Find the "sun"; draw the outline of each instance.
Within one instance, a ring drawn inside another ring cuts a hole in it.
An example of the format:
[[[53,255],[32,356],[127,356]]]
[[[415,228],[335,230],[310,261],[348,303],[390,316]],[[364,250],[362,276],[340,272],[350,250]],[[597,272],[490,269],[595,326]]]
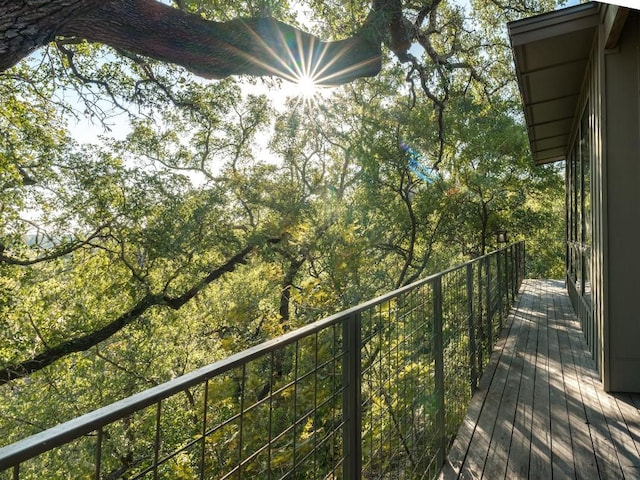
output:
[[[300,75],[296,80],[295,87],[296,85],[296,96],[303,99],[312,99],[318,95],[320,91],[320,88],[313,77],[308,75]]]
[[[311,74],[306,74],[302,72],[295,72],[297,73],[291,82],[291,90],[286,94],[290,98],[292,97],[296,99],[296,104],[301,105],[306,109],[314,109],[326,96],[328,89],[322,85],[320,80],[318,77]]]

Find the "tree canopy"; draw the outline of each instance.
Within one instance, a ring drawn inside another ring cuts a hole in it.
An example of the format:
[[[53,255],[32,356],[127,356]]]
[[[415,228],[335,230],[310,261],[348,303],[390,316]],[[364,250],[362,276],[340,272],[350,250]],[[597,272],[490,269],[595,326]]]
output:
[[[471,9],[451,1],[374,0],[362,1],[176,0],[171,6],[150,0],[50,0],[0,1],[0,420],[0,436],[6,443],[185,372],[494,248],[496,230],[507,229],[515,239],[527,238],[533,276],[561,275],[563,182],[558,165],[535,167],[530,160],[504,27],[507,20],[534,13],[529,1],[473,0]],[[309,74],[320,84],[341,86],[305,98],[288,95],[297,76]],[[99,129],[101,138],[87,142],[86,128]],[[555,1],[535,2],[538,9],[553,8]]]

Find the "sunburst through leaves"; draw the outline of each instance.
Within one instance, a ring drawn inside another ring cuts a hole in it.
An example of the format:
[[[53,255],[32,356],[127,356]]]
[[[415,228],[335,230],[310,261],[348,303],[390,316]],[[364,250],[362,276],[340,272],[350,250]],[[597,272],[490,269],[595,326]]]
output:
[[[341,84],[345,82],[345,78],[352,77],[356,78],[361,70],[366,69],[379,60],[375,54],[369,58],[354,62],[350,60],[355,54],[354,45],[346,44],[337,49],[328,42],[321,42],[312,36],[278,23],[277,26],[269,25],[259,36],[257,31],[251,32],[255,41],[260,43],[264,51],[269,58],[258,58],[248,55],[247,60],[290,82],[287,88],[291,87],[290,92],[305,103],[313,103],[327,88]],[[269,34],[264,33],[267,29]]]

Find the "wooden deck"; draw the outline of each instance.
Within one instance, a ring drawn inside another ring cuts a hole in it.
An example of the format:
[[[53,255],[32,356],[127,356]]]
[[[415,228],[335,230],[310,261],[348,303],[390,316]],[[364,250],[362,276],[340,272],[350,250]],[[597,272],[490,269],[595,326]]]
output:
[[[542,479],[640,479],[640,394],[606,394],[602,389],[562,281],[527,280],[507,325],[456,438],[441,474],[441,479]]]

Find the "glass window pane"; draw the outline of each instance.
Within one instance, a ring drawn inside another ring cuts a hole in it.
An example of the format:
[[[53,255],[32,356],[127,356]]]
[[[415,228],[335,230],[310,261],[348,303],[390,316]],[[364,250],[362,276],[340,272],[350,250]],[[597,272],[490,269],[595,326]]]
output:
[[[582,263],[583,285],[583,294],[589,302],[591,298],[591,281],[590,277],[592,234],[591,217],[591,157],[592,153],[591,144],[591,131],[589,124],[589,105],[587,104],[581,120],[580,133],[580,145],[582,172],[582,194],[581,198],[582,214],[582,223],[581,227],[582,235]]]

